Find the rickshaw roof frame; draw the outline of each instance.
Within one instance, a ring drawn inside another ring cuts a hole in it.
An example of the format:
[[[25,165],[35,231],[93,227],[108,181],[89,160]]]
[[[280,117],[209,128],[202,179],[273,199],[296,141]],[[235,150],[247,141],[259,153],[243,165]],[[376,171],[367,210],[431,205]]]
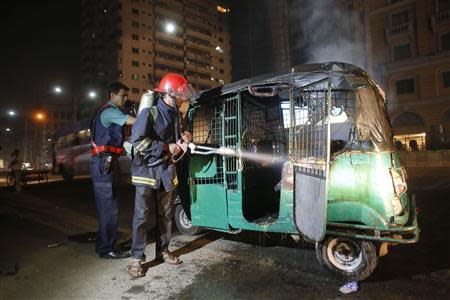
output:
[[[247,90],[249,86],[260,86],[284,83],[288,85],[294,85],[298,88],[303,88],[321,81],[330,78],[332,83],[333,89],[340,89],[351,90],[355,89],[355,85],[361,86],[361,78],[368,85],[372,85],[371,81],[366,77],[370,76],[362,69],[356,65],[340,62],[326,62],[324,63],[317,63],[300,65],[280,71],[245,79],[218,87],[202,91],[195,95],[195,102],[202,102],[207,99],[216,98],[224,95]],[[352,80],[352,77],[358,77],[360,80]]]

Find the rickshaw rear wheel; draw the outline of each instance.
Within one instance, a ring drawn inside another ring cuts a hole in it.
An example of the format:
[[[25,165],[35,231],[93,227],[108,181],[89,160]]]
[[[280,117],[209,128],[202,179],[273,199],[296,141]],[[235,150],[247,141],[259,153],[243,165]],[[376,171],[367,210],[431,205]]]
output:
[[[6,180],[7,186],[15,186],[15,177],[13,173],[9,173],[6,178]]]
[[[188,217],[181,204],[177,204],[179,205],[176,205],[175,214],[175,222],[178,229],[182,234],[191,235],[195,235],[200,234],[202,230],[201,227],[196,226],[192,225],[191,221]]]
[[[375,269],[378,263],[378,257],[375,245],[369,241],[350,239],[352,238],[336,237],[329,237],[316,244],[316,257],[321,265],[332,272],[348,280],[362,280],[370,276]]]

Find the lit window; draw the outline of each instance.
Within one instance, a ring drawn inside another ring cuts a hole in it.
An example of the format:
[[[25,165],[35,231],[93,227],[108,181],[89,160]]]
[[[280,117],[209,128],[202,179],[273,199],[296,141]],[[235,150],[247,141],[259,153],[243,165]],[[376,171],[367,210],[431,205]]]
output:
[[[220,53],[223,53],[225,51],[219,46],[218,46],[214,49]]]
[[[224,85],[224,80],[220,79],[219,78],[219,83],[223,85]]]
[[[217,6],[217,11],[221,13],[229,13],[230,11],[230,9],[225,8],[221,6]]]
[[[136,80],[135,81],[139,80],[139,75],[135,74],[132,74],[132,80]]]
[[[398,95],[407,94],[413,93],[415,90],[415,82],[414,78],[409,78],[411,79],[406,79],[397,81],[396,84],[396,90]]]

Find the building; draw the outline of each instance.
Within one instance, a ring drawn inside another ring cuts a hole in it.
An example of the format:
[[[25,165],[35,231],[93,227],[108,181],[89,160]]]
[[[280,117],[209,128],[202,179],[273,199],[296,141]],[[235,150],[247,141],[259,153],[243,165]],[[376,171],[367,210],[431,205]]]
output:
[[[231,57],[230,38],[228,21],[230,10],[223,0],[168,0],[164,1],[150,0],[105,0],[93,1],[83,0],[81,11],[82,56],[81,60],[82,74],[82,89],[104,90],[109,82],[119,80],[131,88],[130,95],[132,99],[138,100],[144,91],[154,88],[168,71],[183,74],[198,91],[221,85],[231,81]]]
[[[423,149],[435,149],[450,148],[450,0],[367,0],[366,5],[366,21],[368,58],[369,68],[377,75],[386,91],[388,102],[388,108],[395,135],[397,146],[407,150],[414,148]]]
[[[289,24],[287,16],[289,6],[287,0],[247,0],[245,1],[233,1],[232,6],[231,23],[233,67],[232,74],[233,81],[255,76],[261,74],[277,71],[290,66]]]

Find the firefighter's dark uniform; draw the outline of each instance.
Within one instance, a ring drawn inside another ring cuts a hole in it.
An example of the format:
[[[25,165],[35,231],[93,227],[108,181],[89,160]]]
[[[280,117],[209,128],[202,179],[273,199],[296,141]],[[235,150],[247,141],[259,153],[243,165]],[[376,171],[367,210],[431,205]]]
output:
[[[132,249],[131,254],[132,258],[141,259],[145,258],[144,254],[146,243],[146,232],[145,223],[147,222],[153,202],[156,201],[156,205],[158,212],[158,223],[157,252],[168,251],[172,230],[172,203],[171,194],[178,184],[175,166],[174,166],[169,157],[168,144],[175,142],[178,136],[177,127],[177,109],[168,106],[160,97],[155,105],[144,109],[138,114],[135,124],[133,125],[131,139],[134,149],[139,148],[139,144],[145,137],[151,141],[146,149],[135,154],[132,165],[132,183],[136,186],[135,207],[133,220],[132,237]]]
[[[124,151],[122,146],[125,138],[124,131],[124,126],[112,123],[108,128],[102,124],[101,115],[106,109],[111,109],[120,110],[111,102],[109,102],[98,110],[91,123],[92,145],[92,150],[91,173],[92,177],[97,211],[99,222],[99,229],[96,244],[96,252],[101,256],[106,254],[111,251],[115,251],[115,246],[117,231],[117,226],[118,206],[117,208],[118,196],[117,188],[120,177],[119,167],[117,159]]]

